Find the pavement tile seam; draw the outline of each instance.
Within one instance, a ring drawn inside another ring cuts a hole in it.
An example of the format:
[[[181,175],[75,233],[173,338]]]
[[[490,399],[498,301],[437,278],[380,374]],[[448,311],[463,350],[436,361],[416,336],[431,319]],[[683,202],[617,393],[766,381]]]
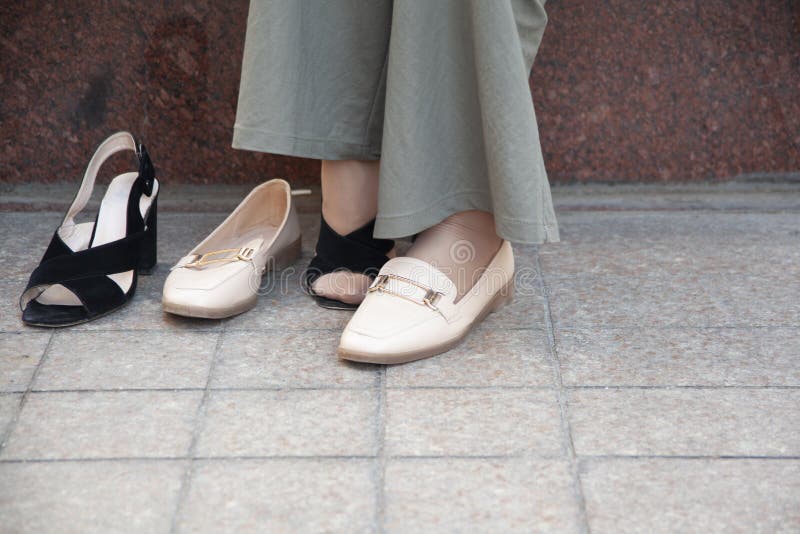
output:
[[[272,461],[319,460],[338,461],[359,460],[376,460],[377,456],[369,455],[255,455],[253,456],[199,456],[188,458],[184,456],[113,457],[67,458],[46,458],[0,459],[0,464],[69,463],[124,462],[166,462],[191,460],[195,462],[261,461],[268,460]],[[654,455],[638,454],[623,455],[617,454],[582,454],[575,456],[579,463],[595,461],[616,461],[650,459],[679,460],[717,460],[721,461],[738,460],[787,461],[800,461],[800,456],[795,455],[775,456],[753,455]],[[511,459],[542,460],[564,460],[564,455],[524,453],[526,454],[492,455],[385,455],[384,460],[388,462],[397,460],[408,461],[441,460],[470,460],[474,461]]]
[[[386,487],[385,483],[387,458],[386,453],[386,411],[387,407],[386,392],[387,373],[385,365],[379,370],[379,379],[377,401],[377,408],[375,413],[376,453],[372,475],[375,494],[375,508],[374,527],[379,532],[385,532]]]
[[[70,330],[59,330],[58,333],[66,335],[92,334],[109,333],[134,333],[139,334],[156,333],[162,333],[165,331],[173,331],[171,327],[164,328],[136,329],[125,329],[119,328],[83,330],[78,329]],[[226,332],[259,333],[278,333],[285,332],[286,328],[279,328],[266,326],[262,328],[243,327],[232,326],[223,328]],[[35,329],[21,325],[21,329],[13,330],[0,329],[0,334],[33,334],[40,333],[47,330]],[[342,328],[325,328],[303,327],[303,331],[314,332],[341,332]],[[194,328],[186,332],[194,333],[218,333],[222,330],[218,327],[206,329]],[[529,330],[532,326],[512,326],[503,326],[502,330],[514,331]],[[532,327],[542,331],[544,327]],[[173,330],[177,332],[182,332],[185,330]]]
[[[59,330],[59,334],[70,334],[68,335],[87,334],[116,333],[135,333],[140,335],[153,334],[158,334],[172,331],[179,332],[202,333],[218,333],[222,330],[218,328],[206,329],[174,330],[170,327],[155,329],[96,329],[86,330],[76,329],[68,332]],[[26,327],[20,323],[20,329],[13,330],[1,329],[0,334],[24,334],[40,331],[42,330],[32,330],[33,327]]]
[[[544,323],[547,336],[547,352],[552,361],[558,400],[563,449],[567,456],[570,474],[572,478],[572,491],[578,512],[578,525],[582,532],[589,532],[589,523],[584,492],[580,476],[580,466],[575,453],[568,409],[568,400],[564,390],[560,362],[558,357],[554,326],[547,287],[545,281],[540,258],[537,253],[534,263],[539,292],[543,300]]]
[[[722,279],[733,280],[748,280],[763,281],[764,277],[758,274],[730,273],[707,273],[689,272],[677,274],[657,273],[649,273],[633,275],[613,274],[595,274],[593,273],[564,275],[543,271],[543,274],[548,276],[549,281],[553,283],[580,281],[594,281],[601,280],[611,282],[621,281],[624,282],[629,282],[634,280],[638,282],[662,282],[672,280],[681,280],[689,277],[699,282],[713,281]]]
[[[718,324],[707,326],[697,326],[686,324],[653,325],[635,326],[617,326],[610,323],[561,322],[555,319],[555,330],[559,331],[564,330],[578,330],[584,328],[611,329],[626,330],[636,330],[645,329],[657,331],[682,330],[688,329],[699,330],[725,329],[732,330],[767,329],[775,328],[776,329],[800,330],[800,316],[797,323],[780,323],[756,324],[750,323]]]
[[[0,465],[5,464],[48,464],[57,463],[61,464],[80,463],[129,462],[184,462],[188,459],[183,456],[154,456],[142,457],[134,456],[130,457],[126,456],[118,457],[90,457],[84,458],[80,457],[64,458],[35,458],[13,459],[0,459]]]
[[[209,388],[211,392],[217,393],[232,392],[265,392],[288,391],[370,391],[382,389],[379,384],[365,386],[307,386],[219,387]],[[386,386],[386,390],[531,390],[544,391],[555,390],[556,386],[548,385],[470,385],[466,386],[446,385],[423,385],[421,386]],[[30,390],[31,394],[41,395],[67,393],[96,393],[161,392],[188,392],[205,391],[205,388],[195,387],[185,388],[117,388],[113,389],[91,388],[59,389],[40,389]],[[19,394],[20,392],[6,391],[8,392],[0,392],[0,395],[15,393]],[[629,386],[620,386],[621,389]]]
[[[556,327],[555,331],[576,332],[580,332],[587,329],[591,329],[605,331],[620,331],[624,332],[637,331],[643,332],[653,330],[661,331],[666,330],[709,331],[750,330],[788,330],[799,329],[796,325],[752,325],[739,326],[735,325],[731,326],[719,325],[710,326],[688,325],[645,325],[636,326],[603,324],[597,325],[588,325],[565,324]]]
[[[0,393],[0,398],[7,397],[11,398],[14,403],[14,406],[11,418],[8,420],[0,422],[0,452],[2,452],[3,447],[10,437],[12,426],[18,416],[20,409],[21,401],[23,394],[19,392],[14,392],[9,391]]]
[[[789,330],[800,328],[800,324],[749,324],[715,325],[708,326],[684,324],[654,325],[620,325],[601,323],[594,323],[588,324],[563,322],[555,325],[555,331],[579,331],[586,328],[615,331],[627,331],[650,330],[658,331],[679,330],[695,330],[699,331],[728,330],[783,329]],[[171,327],[160,329],[145,329],[137,330],[123,329],[77,330],[68,334],[121,333],[131,333],[142,334],[171,332]],[[266,328],[262,329],[245,328],[241,329],[233,327],[224,330],[231,333],[248,332],[259,333],[282,332],[286,330]],[[545,326],[512,326],[501,328],[506,331],[545,331]],[[16,330],[0,329],[0,334],[28,334],[36,333],[28,328]],[[222,330],[218,329],[193,329],[187,332],[196,333],[218,333]],[[328,332],[341,332],[341,328],[321,329],[308,329],[309,331]],[[176,332],[184,332],[183,329]]]
[[[677,384],[675,385],[586,385],[564,386],[568,390],[667,390],[791,390],[800,389],[800,386],[790,385],[769,385],[765,386],[753,385],[685,385]]]
[[[210,395],[214,370],[218,361],[225,335],[225,328],[224,323],[222,329],[218,334],[215,347],[210,362],[202,397],[198,405],[194,420],[191,439],[186,455],[187,459],[191,460],[187,465],[182,475],[175,506],[171,515],[170,532],[175,532],[182,511],[187,501],[194,471],[193,461],[200,435],[204,426],[208,402]]]
[[[602,385],[566,385],[561,387],[566,391],[575,390],[793,390],[800,389],[800,385],[703,385],[681,384],[641,385],[625,385],[606,384]],[[317,386],[265,387],[229,387],[209,388],[213,393],[236,392],[265,392],[288,391],[306,392],[323,391],[364,391],[381,390],[381,386],[341,386],[321,387]],[[504,390],[557,391],[559,387],[548,385],[503,385],[495,386],[491,385],[447,386],[425,385],[427,386],[385,386],[386,391],[443,390]],[[53,395],[69,393],[143,393],[152,392],[175,393],[205,391],[205,388],[127,388],[105,389],[92,388],[88,389],[33,389],[28,392],[32,395]],[[25,391],[8,390],[0,393],[0,396],[19,395]]]
[[[227,387],[213,387],[209,388],[212,392],[263,391],[328,391],[332,390],[339,391],[360,391],[377,389],[377,386],[291,386],[283,387],[279,386]],[[172,392],[205,391],[205,387],[167,388],[158,388],[149,387],[145,388],[86,388],[64,389],[33,389],[30,393],[39,394],[74,393],[77,392],[101,392],[105,393],[122,392]]]
[[[39,372],[46,360],[53,342],[54,337],[54,333],[51,333],[46,345],[38,362],[28,382],[26,389],[22,394],[18,402],[10,420],[4,429],[0,429],[0,454],[2,454],[18,422],[23,409],[30,394],[34,383],[37,377]]]
[[[610,455],[606,454],[598,455],[592,455],[586,454],[578,456],[582,462],[601,461],[631,460],[652,459],[677,460],[717,460],[721,461],[740,460],[788,461],[791,460],[799,460],[800,456],[795,455],[777,456],[749,455],[638,455],[634,454],[628,455]]]
[[[211,456],[205,455],[192,457],[180,456],[126,456],[51,458],[0,459],[0,464],[39,463],[88,463],[117,461],[122,462],[147,461],[173,461],[212,462],[273,460],[277,461],[312,460],[328,460],[332,461],[345,460],[369,460],[376,461],[380,458],[376,455],[339,455],[335,454],[325,455],[313,455],[229,455]],[[393,454],[384,456],[384,461],[405,460],[472,460],[476,461],[512,459],[527,460],[563,460],[564,456],[560,454],[527,453],[521,454],[498,454],[490,455],[484,454],[466,455],[460,454],[438,455],[411,455]],[[759,457],[743,457],[747,458],[761,458]],[[766,457],[770,458],[784,458],[782,457]]]

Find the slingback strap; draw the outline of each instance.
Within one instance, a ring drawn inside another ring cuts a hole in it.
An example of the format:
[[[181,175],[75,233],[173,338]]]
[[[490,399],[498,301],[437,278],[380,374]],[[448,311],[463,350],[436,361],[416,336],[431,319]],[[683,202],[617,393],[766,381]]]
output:
[[[342,269],[367,275],[374,278],[382,266],[389,258],[385,255],[394,247],[394,241],[389,239],[378,239],[373,237],[375,220],[371,221],[364,226],[344,236],[336,233],[321,216],[321,222],[319,238],[316,248],[316,255],[311,261],[304,275],[304,280],[308,286],[321,276]]]
[[[148,196],[152,196],[155,179],[155,170],[149,155],[144,145],[139,143],[136,149],[136,154],[139,164],[137,181],[140,181],[142,185],[143,193]]]
[[[155,175],[155,171],[148,153],[142,144],[138,144],[131,133],[123,131],[110,136],[100,144],[89,162],[79,189],[63,221],[61,226],[74,225],[76,216],[84,209],[91,197],[98,172],[105,161],[114,154],[126,150],[131,150],[136,154],[139,164],[139,175],[136,180],[141,184],[142,192],[150,197],[153,190]]]
[[[71,288],[69,283],[85,280],[91,280],[95,283],[101,283],[98,279],[107,279],[107,275],[129,271],[137,268],[144,241],[148,236],[148,231],[141,231],[116,241],[76,252],[72,252],[61,240],[57,233],[53,236],[53,241],[48,248],[48,252],[60,249],[65,252],[46,259],[32,272],[26,287],[20,298],[20,306],[23,310],[28,303],[43,293],[46,288],[55,284],[60,284],[74,291],[81,301],[85,302],[80,287],[84,284],[77,284],[76,289]]]

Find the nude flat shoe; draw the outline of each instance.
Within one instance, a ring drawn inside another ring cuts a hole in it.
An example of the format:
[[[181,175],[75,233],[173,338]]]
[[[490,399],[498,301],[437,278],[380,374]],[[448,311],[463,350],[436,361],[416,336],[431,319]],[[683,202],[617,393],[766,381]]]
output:
[[[457,289],[451,280],[443,273],[424,261],[408,257],[400,257],[389,260],[379,272],[362,303],[343,331],[338,350],[339,358],[347,360],[383,364],[404,363],[440,354],[455,346],[478,324],[489,314],[511,301],[513,293],[514,267],[513,251],[509,242],[504,241],[496,255],[472,289],[457,302]]]
[[[165,282],[162,299],[163,311],[182,316],[217,319],[240,314],[255,306],[262,276],[267,270],[278,270],[289,266],[299,257],[301,248],[300,225],[292,200],[292,192],[288,183],[281,179],[273,179],[253,189],[229,216],[207,237],[173,267]]]

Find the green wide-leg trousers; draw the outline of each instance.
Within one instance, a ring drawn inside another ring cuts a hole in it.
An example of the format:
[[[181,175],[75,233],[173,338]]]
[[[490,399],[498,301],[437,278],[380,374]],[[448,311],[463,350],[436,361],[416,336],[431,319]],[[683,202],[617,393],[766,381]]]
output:
[[[500,236],[519,243],[558,241],[558,233],[528,79],[547,21],[543,0],[251,0],[233,142],[235,148],[310,158],[380,160],[379,209],[375,230],[376,237],[394,238],[415,234],[457,212],[472,209],[492,211]]]

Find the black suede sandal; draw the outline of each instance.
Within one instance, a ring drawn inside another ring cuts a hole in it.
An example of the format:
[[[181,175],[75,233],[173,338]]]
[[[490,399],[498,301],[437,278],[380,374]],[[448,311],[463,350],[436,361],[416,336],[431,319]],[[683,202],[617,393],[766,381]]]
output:
[[[121,307],[131,299],[137,286],[137,275],[147,273],[156,265],[157,199],[159,187],[151,161],[144,146],[137,143],[129,132],[119,132],[106,139],[99,147],[90,161],[79,190],[60,227],[56,230],[38,267],[34,270],[20,299],[23,322],[28,325],[50,327],[68,326],[86,322],[107,314]],[[113,154],[124,150],[135,151],[139,167],[138,172],[128,172],[115,177],[109,185],[101,203],[95,222],[76,223],[75,219],[90,199],[99,167]]]
[[[329,227],[325,220],[321,216],[320,233],[316,248],[316,254],[302,276],[303,289],[321,306],[328,309],[353,310],[357,308],[358,304],[349,304],[338,300],[325,297],[314,292],[311,285],[323,275],[342,270],[366,275],[372,279],[376,277],[380,269],[389,259],[387,255],[395,245],[392,239],[378,239],[373,237],[375,219],[364,226],[344,236],[339,234]]]

